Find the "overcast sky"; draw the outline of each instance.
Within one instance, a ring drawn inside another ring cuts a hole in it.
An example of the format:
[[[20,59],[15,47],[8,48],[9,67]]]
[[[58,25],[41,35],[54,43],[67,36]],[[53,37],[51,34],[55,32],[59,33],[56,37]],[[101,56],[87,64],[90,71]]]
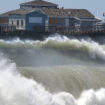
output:
[[[59,7],[69,8],[73,8],[73,9],[77,8],[82,9],[87,9],[96,16],[100,18],[103,18],[103,12],[105,12],[105,0],[45,0],[47,1],[55,3],[59,5]],[[19,4],[27,1],[31,1],[29,0],[0,0],[0,13],[1,13],[11,10],[19,8]]]

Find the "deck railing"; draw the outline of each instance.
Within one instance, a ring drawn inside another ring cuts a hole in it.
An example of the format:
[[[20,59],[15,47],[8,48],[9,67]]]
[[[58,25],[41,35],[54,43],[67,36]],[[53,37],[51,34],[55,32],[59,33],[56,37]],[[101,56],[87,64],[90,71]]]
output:
[[[45,31],[44,32],[56,33],[65,34],[69,34],[67,35],[71,34],[74,35],[74,34],[78,35],[76,34],[85,34],[92,33],[96,33],[100,32],[105,33],[105,25],[97,25],[93,26],[47,26],[45,27]],[[17,30],[16,27],[12,26],[3,26],[1,27],[0,28],[0,33],[4,32],[8,32],[6,33],[11,32],[18,32],[23,30]],[[39,31],[34,29],[34,30],[32,31],[37,32]],[[22,31],[26,31],[28,30],[24,30]]]
[[[62,33],[67,34],[65,33],[72,34],[76,34],[80,33],[78,34],[83,33],[81,34],[85,33],[89,33],[102,32],[104,31],[105,33],[105,26],[103,25],[96,25],[94,26],[67,26],[69,27],[65,26],[60,26],[56,27],[58,26],[53,26],[45,27],[45,30],[53,33]]]

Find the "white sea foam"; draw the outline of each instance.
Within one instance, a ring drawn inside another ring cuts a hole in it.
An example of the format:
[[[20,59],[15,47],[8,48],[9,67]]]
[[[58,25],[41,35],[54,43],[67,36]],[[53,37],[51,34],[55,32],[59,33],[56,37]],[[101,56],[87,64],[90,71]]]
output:
[[[99,58],[100,59],[105,60],[105,50],[103,46],[95,42],[90,39],[86,40],[82,39],[81,40],[75,39],[70,39],[65,36],[55,35],[57,36],[51,37],[46,38],[44,41],[38,41],[40,40],[35,41],[31,40],[25,40],[23,41],[17,38],[17,39],[7,41],[1,40],[0,41],[0,45],[4,44],[5,45],[10,45],[15,46],[17,47],[18,45],[28,47],[26,46],[30,47],[29,46],[33,48],[50,48],[70,50],[74,50],[84,52],[87,54],[93,59]]]
[[[2,55],[0,55],[0,105],[105,105],[105,90],[104,88],[99,90],[95,91],[91,89],[92,90],[84,91],[77,100],[72,94],[64,92],[57,93],[53,94],[47,91],[42,85],[31,79],[29,79],[19,74],[17,70],[16,72],[16,67],[15,63],[11,63],[11,61],[7,59],[7,58]]]

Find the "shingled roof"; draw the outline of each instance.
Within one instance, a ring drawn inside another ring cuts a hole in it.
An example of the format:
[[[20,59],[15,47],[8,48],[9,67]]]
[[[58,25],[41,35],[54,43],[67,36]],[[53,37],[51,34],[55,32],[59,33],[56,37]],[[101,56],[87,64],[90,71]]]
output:
[[[0,17],[7,17],[8,15],[11,11],[10,11],[0,14]]]
[[[42,5],[45,6],[56,6],[58,5],[50,2],[49,2],[41,0],[33,0],[35,1],[26,2],[19,5],[25,5],[38,6]]]
[[[5,17],[12,14],[17,15],[24,15],[32,12],[36,10],[36,11],[39,10],[41,11],[48,16],[59,17],[71,16],[83,19],[84,18],[90,19],[88,18],[92,19],[96,19],[94,20],[99,21],[99,19],[97,19],[94,17],[95,16],[91,14],[88,10],[84,9],[48,9],[46,8],[38,9],[37,8],[32,10],[18,9],[11,11],[5,13],[0,15],[0,17]]]
[[[42,9],[45,14],[51,16],[72,16],[82,18],[94,18],[94,14],[93,16],[88,10],[84,9],[50,9],[44,8]],[[69,14],[70,13],[72,14]]]
[[[1,14],[0,15],[1,17],[5,17],[12,14],[16,15],[20,14],[19,15],[29,14],[28,13],[35,11],[35,9],[33,10],[29,10],[21,9],[17,9],[15,10],[9,11],[5,13]]]

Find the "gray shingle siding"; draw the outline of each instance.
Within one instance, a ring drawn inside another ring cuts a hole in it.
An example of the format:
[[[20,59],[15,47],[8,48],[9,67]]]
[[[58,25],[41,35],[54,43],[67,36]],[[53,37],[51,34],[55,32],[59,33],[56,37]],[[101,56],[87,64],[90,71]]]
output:
[[[1,22],[2,19],[6,19],[8,21],[8,16],[0,16],[0,22],[0,26],[8,26],[8,22],[7,22],[5,23]]]

